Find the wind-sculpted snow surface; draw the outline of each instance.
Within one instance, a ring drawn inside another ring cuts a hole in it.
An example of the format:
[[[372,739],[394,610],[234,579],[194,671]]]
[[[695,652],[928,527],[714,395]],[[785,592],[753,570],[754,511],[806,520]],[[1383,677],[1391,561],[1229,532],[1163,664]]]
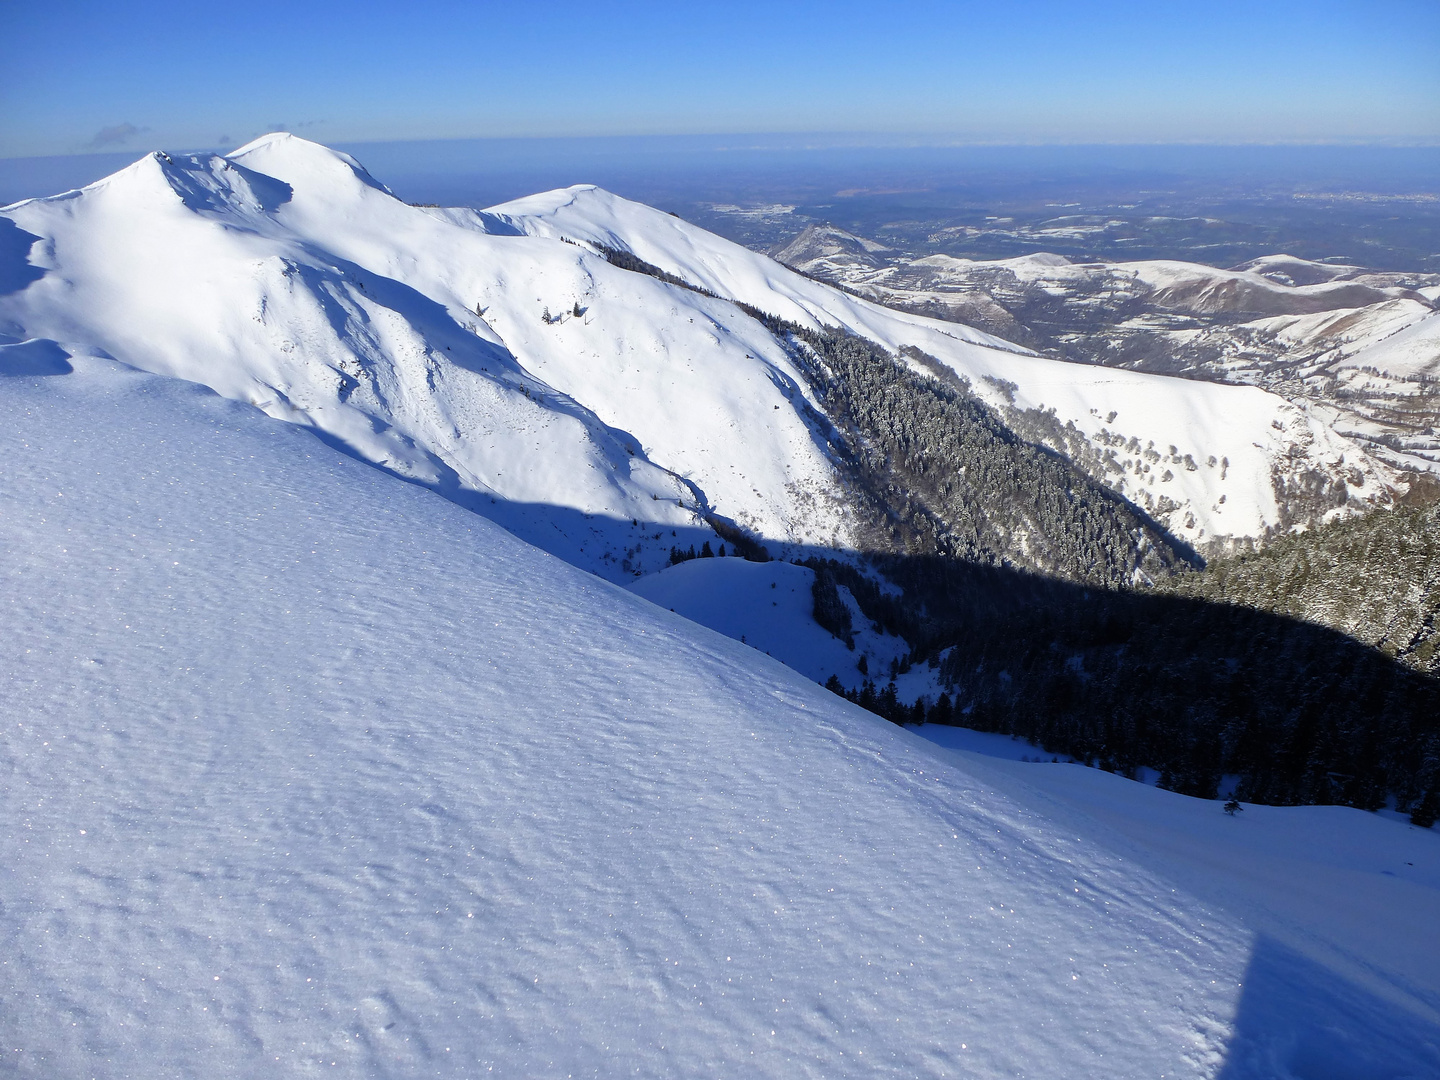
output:
[[[952,759],[758,655],[541,553],[481,518],[339,454],[302,431],[191,386],[77,354],[70,374],[7,377],[0,388],[0,540],[6,733],[0,744],[1,1043],[6,1074],[24,1077],[621,1075],[1114,1077],[1271,1075],[1315,1048],[1239,1010],[1255,935],[1243,916],[1211,908],[1112,850],[1108,832],[1081,814],[1037,812],[1023,781],[974,776]],[[1365,1042],[1395,1076],[1434,1068],[1403,1009],[1381,1023],[1326,1011],[1327,1029]],[[1270,977],[1295,1001],[1328,972],[1300,966]]]

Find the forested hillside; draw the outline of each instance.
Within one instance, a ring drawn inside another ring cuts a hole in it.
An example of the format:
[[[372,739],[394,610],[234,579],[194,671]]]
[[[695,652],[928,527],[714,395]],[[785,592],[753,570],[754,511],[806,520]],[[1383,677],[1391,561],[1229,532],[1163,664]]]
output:
[[[832,435],[847,490],[862,516],[862,542],[872,554],[951,557],[985,565],[1025,567],[1074,581],[1113,587],[1160,574],[1195,557],[1134,506],[1100,485],[1066,459],[1017,435],[956,376],[943,379],[919,374],[877,344],[835,328],[819,333],[755,312],[774,333],[787,341],[834,424]]]
[[[830,415],[838,418],[853,484],[873,509],[870,560],[903,594],[890,596],[835,560],[811,560],[823,580],[845,583],[870,618],[915,644],[912,660],[935,662],[952,693],[927,718],[1020,735],[1051,749],[1126,774],[1141,766],[1158,769],[1163,787],[1214,798],[1227,774],[1239,778],[1235,791],[1247,801],[1285,804],[1341,802],[1373,810],[1392,796],[1420,820],[1433,820],[1440,777],[1440,683],[1399,666],[1390,657],[1402,653],[1423,671],[1432,663],[1438,568],[1434,511],[1381,514],[1283,542],[1272,556],[1249,560],[1250,579],[1227,569],[1187,573],[1185,553],[1132,506],[1084,478],[1068,461],[1025,441],[955,382],[920,374],[868,341],[838,332],[808,333],[771,322],[802,354]],[[903,722],[921,718],[884,688],[855,695],[864,704]],[[1228,583],[1249,605],[1230,604],[1212,582]],[[1144,575],[1164,583],[1155,594],[1133,588]],[[1329,600],[1330,619],[1308,615]]]
[[[1237,779],[1236,793],[1246,801],[1276,804],[1340,803],[1375,810],[1393,796],[1398,807],[1433,822],[1440,790],[1440,683],[1339,632],[1269,612],[1149,590],[1087,588],[1057,579],[950,559],[879,556],[874,563],[904,591],[898,597],[877,587],[859,570],[836,559],[811,562],[851,592],[868,618],[917,644],[908,663],[934,665],[949,692],[926,709],[907,707],[884,688],[868,687],[853,698],[898,722],[941,722],[1022,736],[1056,753],[1130,776],[1141,766],[1159,770],[1162,787],[1213,799],[1227,775]]]
[[[1163,787],[1214,798],[1226,775],[1239,778],[1232,790],[1247,801],[1285,804],[1341,802],[1373,810],[1392,797],[1420,821],[1434,820],[1440,773],[1440,684],[1392,662],[1397,654],[1424,672],[1433,667],[1437,569],[1434,511],[1381,514],[1284,541],[1270,554],[1224,563],[1207,572],[1187,571],[1186,553],[1124,501],[1092,483],[1064,459],[1023,440],[959,384],[917,373],[872,343],[838,331],[816,334],[768,321],[796,347],[839,430],[852,485],[872,511],[869,559],[903,594],[895,598],[835,560],[811,560],[826,581],[845,583],[870,617],[916,645],[912,660],[934,662],[953,694],[930,709],[927,718],[1023,736],[1051,749],[1119,772],[1156,768]],[[862,703],[903,722],[921,718],[884,688],[855,694]],[[1133,589],[1145,576],[1162,583],[1155,594]]]
[[[1440,672],[1440,503],[1424,508],[1403,508],[1336,523],[1301,534],[1281,538],[1257,553],[1212,561],[1203,572],[1180,574],[1157,583],[1160,591],[1283,614],[1336,629],[1422,672]]]
[[[1247,801],[1282,805],[1340,803],[1370,810],[1392,803],[1426,825],[1440,815],[1440,682],[1432,677],[1436,566],[1433,510],[1379,514],[1282,541],[1268,554],[1223,562],[1197,572],[1195,555],[1124,499],[1097,484],[1066,458],[1021,436],[960,380],[919,352],[900,358],[870,340],[833,328],[818,333],[747,307],[789,349],[832,420],[819,416],[852,503],[863,515],[861,561],[816,553],[803,561],[816,571],[815,618],[843,641],[851,636],[850,618],[837,590],[844,586],[869,621],[913,645],[903,668],[929,663],[948,690],[937,701],[902,702],[882,671],[849,698],[899,723],[939,722],[1022,736],[1058,753],[1130,776],[1150,767],[1168,789],[1211,799],[1224,789]],[[657,275],[657,268],[637,261],[625,268]]]
[[[834,327],[819,333],[742,303],[742,307],[785,344],[827,412],[809,419],[826,436],[847,497],[860,519],[860,543],[870,554],[950,556],[986,565],[1026,567],[1073,581],[1113,586],[1165,575],[1175,566],[1197,563],[1194,553],[1168,535],[1141,510],[1093,480],[1064,457],[1019,435],[957,375],[916,349],[910,351],[937,375],[922,375],[876,343]],[[611,264],[707,295],[713,295],[629,253],[601,245],[600,250]]]

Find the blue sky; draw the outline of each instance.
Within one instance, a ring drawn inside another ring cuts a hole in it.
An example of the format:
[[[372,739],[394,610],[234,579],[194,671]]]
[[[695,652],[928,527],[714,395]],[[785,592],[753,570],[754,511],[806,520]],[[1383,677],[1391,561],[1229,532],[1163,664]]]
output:
[[[232,145],[279,126],[327,142],[436,138],[808,131],[915,142],[1063,143],[1395,141],[1440,144],[1440,24],[1435,0],[1166,3],[997,2],[665,3],[302,3],[94,3],[87,0],[5,0],[0,8],[0,157]]]

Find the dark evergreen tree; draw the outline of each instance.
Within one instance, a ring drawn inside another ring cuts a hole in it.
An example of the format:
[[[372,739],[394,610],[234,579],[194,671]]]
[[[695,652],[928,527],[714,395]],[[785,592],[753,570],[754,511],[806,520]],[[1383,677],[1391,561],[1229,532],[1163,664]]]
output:
[[[892,678],[881,692],[877,701],[876,712],[895,723],[903,723],[907,710],[903,711],[899,703],[896,684]]]
[[[948,694],[942,693],[937,699],[935,705],[929,710],[928,719],[929,723],[948,725],[954,723],[952,709],[951,700]]]
[[[1440,817],[1440,788],[1431,787],[1411,812],[1410,820],[1413,825],[1422,828],[1431,828]]]
[[[857,704],[871,712],[878,712],[878,701],[873,682],[867,679],[863,683],[858,695]]]
[[[849,648],[854,649],[852,618],[850,610],[840,597],[833,573],[827,566],[822,564],[813,568],[812,591],[812,616],[817,624],[847,644]]]

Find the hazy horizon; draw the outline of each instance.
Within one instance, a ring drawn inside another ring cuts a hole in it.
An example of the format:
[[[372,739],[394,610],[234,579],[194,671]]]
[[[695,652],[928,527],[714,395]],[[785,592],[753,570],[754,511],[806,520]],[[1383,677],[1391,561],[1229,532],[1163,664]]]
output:
[[[847,141],[830,133],[754,134],[721,135],[399,140],[329,143],[357,157],[375,176],[409,201],[484,205],[536,191],[578,183],[598,183],[639,199],[680,192],[691,199],[749,188],[761,193],[789,184],[817,188],[849,183],[864,188],[904,183],[920,188],[944,188],[980,179],[1062,184],[1100,177],[1113,181],[1225,182],[1253,186],[1278,185],[1303,190],[1361,190],[1382,193],[1434,193],[1440,189],[1440,146],[1189,143],[954,144]],[[0,158],[0,204],[57,193],[93,182],[160,148],[175,153],[234,150],[238,144],[200,148],[148,146],[113,152]]]

